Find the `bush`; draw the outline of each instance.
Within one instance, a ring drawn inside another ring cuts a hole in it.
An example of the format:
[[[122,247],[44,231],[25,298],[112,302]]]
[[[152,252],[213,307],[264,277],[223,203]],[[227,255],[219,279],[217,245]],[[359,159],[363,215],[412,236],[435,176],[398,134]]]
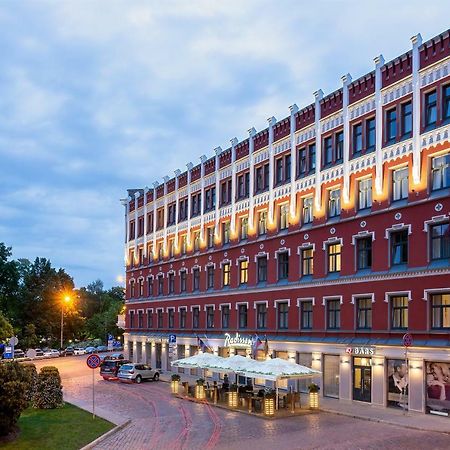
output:
[[[172,374],[171,379],[173,381],[180,381],[181,379],[180,375],[178,374]]]
[[[22,369],[26,372],[28,379],[28,383],[26,391],[26,398],[27,402],[31,404],[37,391],[38,374],[36,368],[35,364],[22,364]]]
[[[33,400],[33,407],[41,409],[53,409],[63,405],[63,398],[61,380],[58,369],[55,367],[48,366],[42,368],[38,376],[37,383],[37,391]]]
[[[311,383],[308,387],[309,394],[310,393],[318,393],[320,391],[320,387],[315,383]]]
[[[27,388],[29,385],[29,375],[18,362],[9,362],[0,365],[0,435],[6,435],[13,431],[22,411],[27,408],[28,404],[27,399]]]

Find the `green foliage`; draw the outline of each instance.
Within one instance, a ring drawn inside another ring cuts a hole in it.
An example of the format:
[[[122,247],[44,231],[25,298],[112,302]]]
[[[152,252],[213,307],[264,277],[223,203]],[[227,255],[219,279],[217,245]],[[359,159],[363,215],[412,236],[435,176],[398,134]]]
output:
[[[171,377],[171,381],[180,381],[181,379],[180,375],[178,374],[172,374]]]
[[[319,392],[320,388],[316,383],[311,383],[308,387],[309,394],[310,393],[315,393]]]
[[[37,379],[37,390],[33,400],[33,407],[41,409],[53,409],[63,405],[63,398],[61,380],[59,372],[57,368],[52,366],[45,366],[47,367],[42,367]]]
[[[204,385],[205,381],[203,378],[200,378],[196,380],[197,385],[202,386]]]
[[[0,242],[0,311],[3,311],[9,318],[11,315],[10,300],[16,297],[18,291],[20,275],[18,269],[18,265],[16,261],[9,261],[12,254],[11,247],[7,247],[4,243]]]
[[[17,362],[0,363],[0,435],[7,435],[13,430],[22,411],[28,406],[27,395],[27,391],[30,381],[28,372]]]
[[[8,321],[2,314],[0,311],[0,342],[6,341],[6,340],[14,335],[13,328],[11,324]]]
[[[23,369],[27,374],[28,383],[26,393],[26,398],[29,404],[31,404],[36,394],[38,387],[38,375],[37,370],[35,365],[30,363],[31,364],[22,364]]]

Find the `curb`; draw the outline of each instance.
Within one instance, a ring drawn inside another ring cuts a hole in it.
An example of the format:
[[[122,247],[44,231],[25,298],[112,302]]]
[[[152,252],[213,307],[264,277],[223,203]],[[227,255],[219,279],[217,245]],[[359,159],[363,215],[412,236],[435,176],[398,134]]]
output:
[[[112,435],[118,432],[127,426],[131,423],[130,419],[123,423],[119,425],[118,425],[104,434],[100,436],[90,443],[80,449],[83,450],[88,450],[92,449],[99,444],[104,440],[108,438]]]
[[[393,425],[399,425],[405,428],[416,430],[418,431],[433,432],[450,435],[450,431],[436,430],[436,429],[420,427],[412,425],[402,423],[394,422],[384,419],[377,418],[368,416],[363,416],[343,411],[336,410],[330,409],[326,409],[320,408],[320,411],[333,414],[345,416],[362,420],[376,422],[384,424]]]

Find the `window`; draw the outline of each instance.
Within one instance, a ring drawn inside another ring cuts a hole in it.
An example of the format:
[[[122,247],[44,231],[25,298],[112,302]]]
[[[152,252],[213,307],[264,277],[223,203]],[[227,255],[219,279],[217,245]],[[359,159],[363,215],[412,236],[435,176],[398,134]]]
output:
[[[329,190],[328,207],[329,217],[332,218],[340,215],[341,211],[340,198],[340,189],[335,189],[330,191]]]
[[[280,302],[277,304],[278,316],[278,329],[288,329],[288,314],[289,310],[288,303],[286,302]]]
[[[213,267],[212,265],[207,267],[207,289],[214,289],[214,265]]]
[[[246,174],[242,174],[238,176],[237,181],[237,200],[242,199],[248,197],[249,193],[249,182],[250,178],[249,176],[249,172],[244,173]]]
[[[362,124],[360,123],[353,126],[353,152],[354,154],[359,153],[362,151],[363,144],[362,143]]]
[[[226,305],[223,305],[222,307],[221,314],[222,324],[222,328],[225,329],[229,328],[230,310],[230,306]]]
[[[367,150],[371,150],[375,148],[376,139],[376,135],[375,118],[371,118],[373,119],[368,119],[366,122],[366,148]]]
[[[257,329],[265,329],[267,326],[267,307],[265,303],[259,303],[256,305],[257,315]]]
[[[214,328],[214,310],[213,306],[207,306],[206,309],[206,316],[207,328]]]
[[[164,280],[163,275],[159,275],[158,278],[158,295],[163,295],[164,293]]]
[[[444,223],[432,226],[430,229],[431,243],[430,247],[431,249],[431,259],[433,260],[449,258],[450,256],[450,227],[449,223]]]
[[[129,239],[132,240],[135,238],[135,222],[133,221],[131,221],[129,225]]]
[[[173,294],[175,290],[175,288],[174,273],[172,272],[168,274],[169,293],[169,294]]]
[[[371,208],[372,204],[372,179],[370,178],[359,181],[358,186],[358,209],[361,210]]]
[[[370,269],[372,265],[372,237],[361,238],[357,239],[356,243],[357,255],[357,270]]]
[[[309,170],[310,172],[314,170],[315,170],[316,164],[316,148],[315,144],[313,144],[309,146]]]
[[[154,295],[153,286],[153,278],[149,278],[147,279],[148,289],[148,295],[149,297]]]
[[[182,270],[180,273],[180,292],[186,292],[187,288],[187,282],[186,284],[187,278],[187,274],[186,270]]]
[[[266,163],[264,166],[264,189],[268,189],[269,187],[269,163]]]
[[[307,224],[312,222],[313,220],[313,199],[312,197],[308,197],[303,199],[303,209],[302,213],[303,219],[303,224]]]
[[[133,298],[134,298],[136,294],[135,289],[135,282],[136,281],[132,280],[130,282],[130,297]]]
[[[230,284],[230,274],[231,266],[229,262],[225,263],[224,263],[222,267],[223,279],[223,286],[229,286]]]
[[[313,274],[313,253],[314,251],[312,247],[310,247],[301,250],[301,267],[302,273],[301,271],[302,276],[314,275]]]
[[[160,308],[157,312],[157,325],[158,329],[162,329],[163,327],[163,310],[161,309]]]
[[[432,189],[433,191],[450,187],[450,153],[440,156],[432,158],[431,168],[432,172]]]
[[[277,254],[278,266],[278,280],[281,280],[288,279],[289,271],[289,255],[287,251],[283,251],[285,252],[280,252]]]
[[[331,136],[324,139],[324,165],[327,165],[332,163],[333,159],[333,153],[332,138]]]
[[[431,328],[436,329],[450,328],[450,296],[449,292],[444,294],[435,294],[431,295]]]
[[[173,309],[169,309],[168,312],[168,328],[174,328],[174,322],[175,310]]]
[[[241,284],[246,284],[248,281],[248,264],[249,266],[248,260],[240,260],[239,263],[239,271],[240,275],[239,282]]]
[[[312,329],[312,320],[313,306],[312,301],[303,301],[299,304],[301,304],[301,329]]]
[[[279,184],[283,182],[283,158],[278,158],[275,163],[276,168],[275,179],[275,184]]]
[[[199,328],[199,317],[200,311],[199,307],[196,307],[192,308],[192,318],[193,328]]]
[[[396,201],[404,199],[407,199],[408,195],[408,166],[400,169],[394,170],[392,174],[392,201]]]
[[[134,328],[134,311],[130,311],[129,314],[130,328]]]
[[[160,243],[158,247],[158,257],[160,261],[163,260],[164,254],[164,248],[163,243]]]
[[[265,211],[260,211],[258,217],[258,236],[265,235],[267,231],[267,212]]]
[[[143,313],[142,311],[138,311],[138,328],[143,328]]]
[[[179,314],[180,312],[180,328],[184,329],[185,327],[186,329],[186,319],[187,313],[186,308],[181,308]]]
[[[436,125],[437,117],[437,101],[436,90],[426,94],[425,97],[425,102],[424,106],[425,112],[425,127],[428,129],[432,128]]]
[[[257,259],[257,279],[258,283],[267,281],[267,258],[264,254],[264,256],[259,256]]]
[[[357,314],[356,321],[358,329],[371,329],[372,325],[372,298],[357,298],[356,301]]]
[[[410,101],[401,105],[401,129],[402,137],[405,138],[410,137],[412,134],[412,102]]]
[[[391,245],[391,265],[407,264],[408,260],[408,231],[409,230],[405,229],[397,232],[392,232],[390,237]]]
[[[139,280],[139,296],[140,298],[143,297],[144,293],[144,279],[142,278],[140,279]]]
[[[285,159],[284,170],[284,181],[287,182],[291,180],[291,155],[289,154],[287,154],[284,159]]]
[[[287,204],[283,204],[285,205],[280,205],[279,212],[279,218],[280,220],[279,225],[279,229],[282,230],[287,229],[289,225],[289,205]]]
[[[306,149],[307,148],[302,148],[298,150],[298,160],[297,165],[298,163],[297,175],[298,177],[304,175],[306,172],[307,168]]]
[[[193,291],[198,291],[200,287],[200,269],[198,268],[194,268],[193,271]]]
[[[239,321],[238,325],[240,329],[244,329],[247,328],[247,311],[248,309],[246,304],[240,304],[239,306],[238,304]]]
[[[255,171],[255,192],[258,193],[263,191],[264,187],[264,181],[263,166],[259,166],[261,167],[257,167]]]
[[[386,142],[389,143],[395,141],[397,134],[397,112],[395,108],[392,109],[387,111],[386,114]]]
[[[329,244],[328,247],[328,272],[330,273],[339,272],[341,269],[341,244]]]
[[[181,252],[184,256],[186,254],[187,250],[187,237],[188,236],[185,235],[181,236]]]
[[[228,244],[230,241],[230,221],[226,221],[222,223],[222,227],[223,239],[222,238],[223,244]]]
[[[153,314],[151,310],[147,310],[147,328],[153,328]]]
[[[175,243],[174,239],[170,239],[169,242],[169,254],[170,258],[173,258],[175,253]]]
[[[194,251],[199,251],[200,247],[200,231],[196,231],[198,232],[194,232]]]
[[[214,227],[208,227],[207,230],[207,247],[209,248],[213,248],[214,246]]]
[[[247,239],[248,235],[248,217],[242,217],[240,221],[240,226],[241,224],[240,231],[240,239],[243,240]]]
[[[450,118],[450,84],[448,85],[443,87],[442,96],[443,100],[442,109],[442,118],[444,122],[447,122]]]
[[[340,327],[340,301],[341,300],[338,299],[334,300],[328,300],[327,303],[327,328],[330,329],[339,329]]]
[[[216,192],[215,187],[213,187],[205,191],[205,212],[208,211],[214,210],[216,203]]]
[[[336,162],[338,162],[342,161],[343,157],[344,147],[344,133],[342,132],[338,132],[335,137],[336,141],[336,152],[335,156]]]
[[[395,296],[391,298],[391,329],[408,329],[408,298],[405,296]]]

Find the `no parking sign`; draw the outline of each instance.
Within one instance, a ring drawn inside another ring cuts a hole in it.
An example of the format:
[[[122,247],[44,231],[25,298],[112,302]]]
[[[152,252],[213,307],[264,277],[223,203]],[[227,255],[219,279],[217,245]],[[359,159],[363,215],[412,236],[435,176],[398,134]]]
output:
[[[87,358],[86,362],[87,366],[91,369],[95,369],[99,367],[101,363],[101,360],[98,354],[92,354],[87,357]],[[94,374],[94,370],[92,372],[92,408],[93,418],[95,418],[95,387]]]

